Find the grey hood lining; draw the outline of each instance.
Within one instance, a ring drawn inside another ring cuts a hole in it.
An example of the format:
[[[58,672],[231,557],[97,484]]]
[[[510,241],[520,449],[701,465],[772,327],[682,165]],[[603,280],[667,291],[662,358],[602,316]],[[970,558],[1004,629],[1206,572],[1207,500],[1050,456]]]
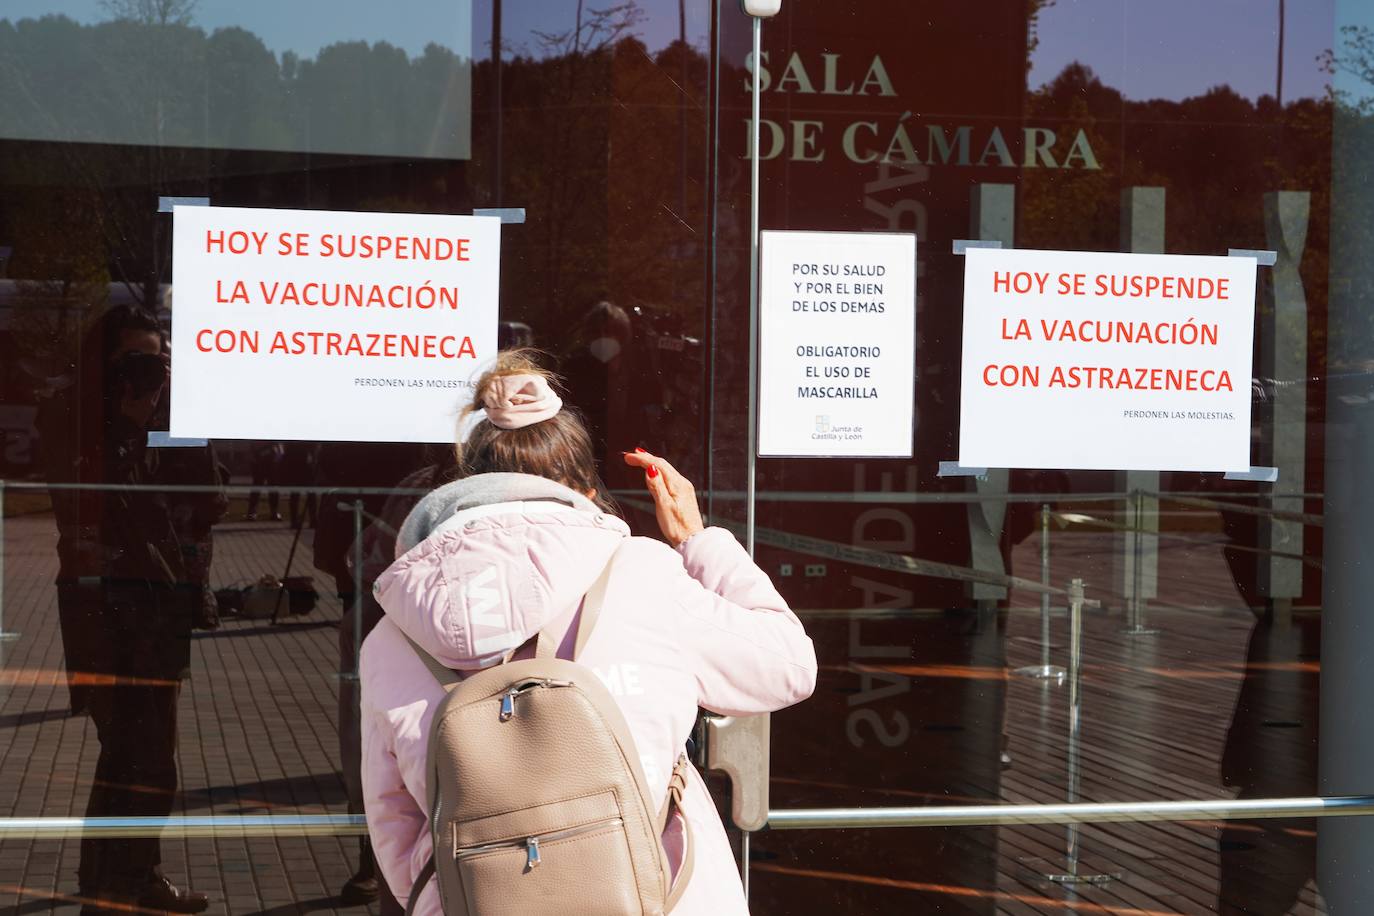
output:
[[[535,475],[515,473],[486,473],[458,480],[438,488],[421,499],[405,519],[397,535],[396,556],[400,557],[431,536],[441,524],[458,512],[476,507],[501,503],[546,500],[563,503],[576,509],[595,514],[602,513],[601,509],[584,495],[554,481]]]

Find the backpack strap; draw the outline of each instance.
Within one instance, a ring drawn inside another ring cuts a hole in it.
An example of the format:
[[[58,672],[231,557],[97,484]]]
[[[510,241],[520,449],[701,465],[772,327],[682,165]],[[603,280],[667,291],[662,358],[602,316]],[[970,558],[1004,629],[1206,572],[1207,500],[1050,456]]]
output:
[[[423,649],[408,636],[402,633],[422,662],[442,687],[447,688],[456,684],[462,680],[462,675],[455,671],[446,667]]]
[[[431,855],[416,878],[407,901],[405,916],[412,916],[419,897],[430,880],[435,876],[436,866],[435,857]]]
[[[600,575],[584,595],[577,620],[577,627],[571,659],[575,660],[581,656],[584,646],[590,638],[602,611],[613,568],[620,551],[618,546],[607,562]],[[548,659],[556,657],[560,642],[551,631],[557,629],[556,625],[548,628],[538,634],[535,652],[535,658]]]
[[[690,765],[685,753],[679,756],[670,779],[667,797],[655,820],[660,837],[675,811],[680,815],[683,828],[683,858],[669,894],[665,901],[664,912],[669,914],[679,902],[692,876],[694,865],[694,847],[691,825],[681,807],[682,797],[687,785],[686,780]]]

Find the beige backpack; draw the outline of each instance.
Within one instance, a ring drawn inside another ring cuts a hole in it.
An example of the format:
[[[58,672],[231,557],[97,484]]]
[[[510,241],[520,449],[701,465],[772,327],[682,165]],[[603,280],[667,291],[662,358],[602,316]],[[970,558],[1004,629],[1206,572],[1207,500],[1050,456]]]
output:
[[[430,877],[436,875],[445,916],[657,916],[671,912],[690,878],[692,863],[690,828],[681,817],[685,855],[675,882],[660,838],[684,791],[687,759],[680,755],[663,805],[654,804],[629,729],[615,701],[592,670],[576,662],[599,617],[614,557],[583,599],[572,660],[557,659],[555,637],[540,632],[501,664],[463,678],[415,646],[415,650],[448,693],[434,715],[429,738],[426,772],[434,854],[414,883],[405,913],[411,914]],[[510,661],[529,647],[535,657]]]

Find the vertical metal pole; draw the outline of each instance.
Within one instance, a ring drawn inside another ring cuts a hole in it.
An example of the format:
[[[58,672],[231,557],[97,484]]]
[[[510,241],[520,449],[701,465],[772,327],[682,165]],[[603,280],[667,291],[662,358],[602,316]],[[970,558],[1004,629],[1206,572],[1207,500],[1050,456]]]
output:
[[[760,256],[760,182],[761,110],[761,18],[754,17],[752,21],[753,66],[751,136],[750,257],[747,446],[746,517],[746,548],[751,558],[755,556],[758,398],[757,364],[758,358]],[[741,875],[746,902],[749,897],[749,858],[750,832],[743,831],[741,841]]]
[[[757,422],[758,381],[757,376],[759,309],[760,245],[760,203],[761,90],[761,19],[753,17],[753,81],[751,138],[750,258],[748,382],[746,516],[746,548],[752,558],[755,550],[756,504]]]
[[[743,830],[741,838],[741,858],[742,866],[741,871],[743,891],[746,901],[748,901],[750,893],[750,872],[749,865],[751,832]]]
[[[1069,668],[1068,672],[1069,694],[1069,728],[1067,752],[1067,802],[1072,805],[1080,801],[1081,777],[1081,746],[1083,654],[1083,613],[1086,602],[1084,580],[1076,577],[1068,584],[1067,593],[1070,627]],[[1080,885],[1099,885],[1121,879],[1124,875],[1120,872],[1105,872],[1083,871],[1082,861],[1081,826],[1074,821],[1066,828],[1066,859],[1062,870],[1042,872],[1041,876],[1072,889]]]
[[[1133,518],[1129,518],[1128,535],[1133,541],[1132,595],[1129,605],[1129,627],[1126,635],[1137,636],[1148,636],[1157,635],[1160,631],[1146,627],[1146,599],[1144,593],[1144,540],[1147,528],[1145,518],[1147,497],[1144,489],[1138,489],[1133,492]]]
[[[495,207],[503,206],[503,183],[502,172],[503,142],[502,129],[503,123],[502,46],[502,8],[503,0],[493,0],[492,25],[492,45],[493,151],[493,186]]]
[[[1143,594],[1143,573],[1142,569],[1143,557],[1144,501],[1144,494],[1142,490],[1137,489],[1135,496],[1134,528],[1136,529],[1134,537],[1133,588],[1135,600],[1136,619],[1135,623],[1137,630],[1144,629],[1145,601]]]
[[[1067,801],[1071,804],[1078,802],[1081,776],[1080,750],[1082,653],[1082,618],[1084,599],[1084,583],[1082,579],[1073,579],[1070,584],[1068,597],[1070,617],[1069,725],[1068,768],[1068,790]],[[1077,878],[1080,852],[1079,824],[1073,823],[1068,826],[1067,846],[1068,874]]]
[[[1141,628],[1141,552],[1143,521],[1141,510],[1140,489],[1132,491],[1130,499],[1131,509],[1128,514],[1128,535],[1131,539],[1133,560],[1132,577],[1132,592],[1130,604],[1130,623],[1133,633]]]
[[[1012,673],[1019,677],[1046,680],[1053,680],[1062,684],[1066,674],[1065,669],[1051,664],[1050,657],[1051,648],[1050,599],[1049,592],[1045,591],[1040,594],[1041,634],[1041,657],[1040,664],[1015,669]],[[1048,589],[1050,582],[1050,520],[1051,512],[1048,504],[1042,504],[1040,516],[1041,538],[1040,550],[1041,572],[1040,583]]]
[[[682,59],[680,74],[680,78],[683,89],[679,96],[678,106],[679,122],[679,209],[682,219],[687,220],[687,190],[688,146],[687,142],[688,122],[687,108],[688,102],[686,88],[689,82],[688,68],[689,64],[686,29],[685,0],[679,0],[679,40]]]
[[[353,627],[355,661],[353,675],[360,678],[360,656],[363,637],[363,599],[362,588],[363,546],[362,542],[363,520],[363,503],[361,499],[356,499],[353,506],[354,524],[354,565],[353,576],[354,580]]]
[[[1041,511],[1041,585],[1048,587],[1050,583],[1050,551],[1049,544],[1050,522],[1050,510],[1048,504],[1042,504]],[[1048,670],[1050,666],[1050,598],[1048,592],[1043,592],[1040,597],[1041,613],[1041,670]]]
[[[5,575],[5,481],[0,478],[0,643],[18,639],[20,634],[6,631],[4,625]]]
[[[1286,21],[1285,0],[1279,0],[1278,23],[1278,34],[1276,80],[1276,103],[1281,110],[1283,104],[1284,59],[1285,49],[1285,29]]]
[[[5,639],[4,618],[5,576],[4,558],[5,552],[5,481],[0,478],[0,640]]]

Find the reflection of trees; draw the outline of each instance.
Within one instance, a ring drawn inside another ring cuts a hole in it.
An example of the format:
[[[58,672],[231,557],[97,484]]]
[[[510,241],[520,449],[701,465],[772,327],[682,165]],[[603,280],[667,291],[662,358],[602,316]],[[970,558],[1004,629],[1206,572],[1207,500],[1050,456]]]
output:
[[[1347,25],[1340,28],[1342,46],[1322,54],[1320,60],[1327,72],[1332,75],[1343,73],[1354,77],[1365,85],[1364,91],[1356,94],[1346,90],[1332,89],[1335,100],[1347,110],[1364,115],[1374,113],[1374,28],[1363,26]]]
[[[33,279],[18,280],[10,305],[15,306],[10,329],[26,369],[40,378],[53,378],[70,370],[73,351],[88,310],[103,303],[108,293],[109,273],[100,223],[88,216],[97,206],[91,195],[80,190],[44,188],[27,188],[14,203],[15,218],[24,235],[11,271],[17,276]]]
[[[101,6],[109,12],[114,19],[124,19],[136,22],[155,25],[188,25],[198,4],[196,0],[101,0]]]
[[[1028,0],[1027,7],[1026,69],[1028,74],[1032,66],[1034,53],[1039,45],[1039,17],[1041,12],[1055,5],[1056,0]]]
[[[1345,25],[1340,31],[1341,45],[1322,57],[1327,70],[1334,77],[1344,74],[1355,78],[1357,88],[1333,87],[1331,94],[1334,107],[1331,154],[1333,186],[1353,193],[1368,187],[1368,151],[1374,148],[1374,28]],[[1369,302],[1374,297],[1368,266],[1374,246],[1374,218],[1370,214],[1368,194],[1358,193],[1354,199],[1341,200],[1336,221],[1339,232],[1331,238],[1332,260],[1338,267],[1336,280],[1344,289],[1346,296]],[[1332,366],[1332,371],[1368,371],[1369,366],[1361,349],[1374,331],[1374,309],[1363,308],[1357,311],[1365,328],[1352,328],[1338,337],[1332,355],[1341,364]],[[1346,324],[1354,319],[1353,309],[1345,308],[1340,317]],[[1340,352],[1347,341],[1354,351],[1344,356]]]
[[[1101,244],[1098,240],[1111,237],[1117,216],[1115,207],[1103,205],[1117,195],[1120,178],[1106,170],[1027,170],[1022,174],[1023,220],[1028,245],[1088,250]],[[1080,127],[1088,131],[1100,164],[1111,162],[1120,157],[1119,139],[1113,132],[1097,129],[1104,112],[1120,105],[1120,94],[1103,84],[1089,68],[1074,63],[1040,91],[1029,96],[1027,122],[1042,123],[1049,117],[1060,116],[1066,123],[1060,133],[1071,134]]]
[[[40,237],[21,188],[58,188],[83,201],[61,210],[67,229],[42,233],[42,238],[78,240],[85,257],[142,302],[153,305],[169,275],[169,219],[153,212],[157,195],[211,196],[218,204],[459,213],[497,203],[489,143],[475,143],[471,161],[452,153],[459,118],[473,117],[478,135],[493,129],[491,61],[469,64],[436,44],[415,58],[390,45],[347,42],[326,47],[312,59],[273,54],[255,34],[237,27],[206,33],[187,22],[185,7],[128,8],[114,21],[85,26],[61,17],[0,23],[0,128],[3,137],[45,137],[57,142],[3,144],[7,175],[0,193],[0,237],[16,242],[15,272],[80,292],[87,269],[37,255]],[[664,334],[700,336],[707,255],[708,58],[680,41],[654,54],[633,33],[642,16],[634,2],[584,8],[569,32],[539,34],[536,48],[503,63],[501,204],[527,207],[528,223],[503,232],[503,318],[530,322],[544,346],[562,350],[564,330],[597,301],[609,300],[628,310],[641,309]],[[382,141],[407,149],[403,156],[365,157]],[[53,338],[53,352],[71,355],[75,346]],[[321,149],[350,149],[350,156],[306,153]],[[67,298],[104,297],[102,286]]]
[[[607,214],[607,161],[610,154],[609,106],[613,104],[612,70],[615,45],[633,28],[638,14],[633,4],[579,15],[574,28],[564,33],[541,33],[542,55],[536,58],[519,57],[502,65],[503,198],[528,208],[532,216],[530,243],[510,252],[520,259],[519,291],[513,301],[533,310],[510,315],[527,321],[537,315],[562,327],[573,320],[576,308],[585,308],[607,294],[606,255]],[[479,185],[489,184],[490,161],[473,176]]]
[[[698,322],[704,281],[708,61],[696,50],[677,42],[653,55],[632,32],[640,17],[635,4],[623,4],[604,9],[584,9],[576,25],[565,33],[541,34],[539,54],[502,63],[503,202],[528,208],[529,223],[508,233],[503,244],[503,317],[528,321],[541,333],[540,343],[560,349],[563,335],[544,331],[569,327],[597,302],[607,299],[622,307],[643,306]],[[472,186],[479,190],[493,186],[495,170],[484,144],[478,144],[472,166]],[[474,85],[479,98],[491,87],[491,68],[485,60],[475,66]],[[685,133],[680,112],[687,110]]]
[[[126,277],[149,302],[166,271],[148,194],[183,193],[187,179],[200,184],[224,157],[201,150],[311,150],[462,160],[453,140],[473,111],[474,73],[451,50],[432,44],[417,58],[385,43],[343,42],[326,47],[313,59],[274,55],[256,35],[237,27],[206,33],[189,22],[191,4],[174,0],[116,0],[113,21],[86,26],[60,16],[0,23],[0,84],[0,134],[123,146],[115,149],[62,142],[47,181],[87,186],[99,201],[91,216],[111,242],[116,279],[126,279],[120,265],[138,263],[137,277]],[[653,56],[632,33],[643,17],[637,3],[621,2],[604,8],[580,7],[575,26],[564,32],[537,32],[538,48],[503,65],[503,199],[530,212],[530,223],[508,237],[507,310],[512,319],[570,320],[602,297],[662,308],[701,294],[704,223],[707,60],[697,50],[677,43]],[[495,171],[479,150],[466,175],[473,205],[486,204]],[[478,94],[490,90],[490,63],[477,65]],[[434,208],[413,199],[396,209]]]
[[[85,26],[60,15],[0,24],[0,130],[5,136],[84,142],[276,150],[303,150],[378,155],[462,157],[466,151],[464,121],[470,89],[469,61],[434,43],[415,59],[387,43],[341,43],[324,48],[314,61],[274,55],[257,36],[241,28],[224,28],[209,34],[189,22],[191,5],[180,0],[117,0],[115,20]]]
[[[195,0],[107,0],[111,21],[85,26],[59,15],[0,24],[0,136],[60,141],[33,155],[16,157],[7,178],[21,187],[50,188],[51,207],[31,206],[23,194],[5,216],[6,228],[18,242],[13,269],[31,280],[23,286],[21,326],[32,326],[35,340],[51,330],[49,349],[67,353],[66,308],[80,301],[93,305],[104,299],[106,288],[91,279],[97,273],[125,284],[133,299],[154,308],[167,271],[167,220],[153,212],[156,196],[203,188],[219,158],[207,149],[300,150],[314,148],[414,155],[456,155],[465,141],[471,77],[465,60],[433,43],[415,60],[389,45],[343,44],[325,48],[315,60],[303,61],[288,53],[279,61],[257,36],[241,28],[223,28],[208,34],[190,24]]]
[[[1228,247],[1266,247],[1262,195],[1275,190],[1311,191],[1311,213],[1301,271],[1310,303],[1325,303],[1327,290],[1333,105],[1329,100],[1297,99],[1280,107],[1271,96],[1252,101],[1223,86],[1184,100],[1128,101],[1081,64],[1071,64],[1055,79],[1028,97],[1027,122],[1060,124],[1061,135],[1085,128],[1103,167],[1102,171],[1027,169],[1022,172],[1022,233],[1025,246],[1113,250],[1119,241],[1120,189],[1135,186],[1165,186],[1168,251],[1223,254]],[[1314,359],[1325,353],[1320,322],[1313,322],[1310,337]]]

